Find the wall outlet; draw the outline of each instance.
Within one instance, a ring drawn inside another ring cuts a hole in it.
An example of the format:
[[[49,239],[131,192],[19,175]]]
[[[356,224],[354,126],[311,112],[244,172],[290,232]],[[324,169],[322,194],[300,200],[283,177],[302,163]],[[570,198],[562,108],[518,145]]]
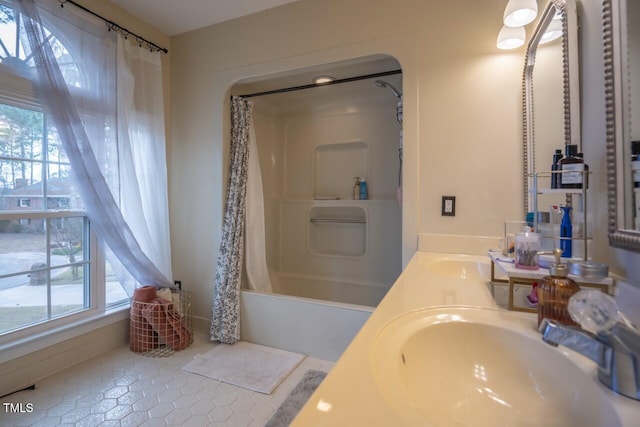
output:
[[[442,208],[441,215],[444,216],[455,216],[455,196],[442,196]]]

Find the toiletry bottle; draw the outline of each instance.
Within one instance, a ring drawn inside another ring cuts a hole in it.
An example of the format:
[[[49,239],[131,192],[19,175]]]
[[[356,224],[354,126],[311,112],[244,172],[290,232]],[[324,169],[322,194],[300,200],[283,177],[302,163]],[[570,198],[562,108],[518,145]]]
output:
[[[561,262],[561,257],[562,253],[561,249],[556,248],[553,252],[555,258],[555,262],[549,269],[549,275],[542,278],[537,288],[538,304],[538,326],[544,318],[555,320],[564,324],[571,325],[577,325],[571,318],[568,311],[568,303],[571,296],[580,290],[579,286],[575,281],[568,277],[568,269],[567,264]]]
[[[583,173],[584,187],[585,189],[588,188],[589,168],[588,164],[584,163],[584,154],[581,152],[577,152],[577,157],[583,161],[584,165],[584,175]]]
[[[568,258],[572,258],[572,234],[571,211],[571,207],[562,206],[561,208],[563,212],[563,214],[560,226],[560,238],[561,236],[560,245],[561,253],[562,257]]]
[[[567,145],[565,148],[565,157],[560,160],[560,169],[562,173],[560,175],[560,188],[583,188],[583,179],[584,163],[583,159],[577,157],[577,145]]]
[[[359,200],[360,198],[360,177],[355,177],[355,183],[353,189],[353,199],[355,200]]]
[[[631,160],[632,180],[634,184],[634,188],[640,188],[640,141],[636,140],[631,142]]]
[[[560,161],[563,157],[561,149],[556,149],[553,158],[551,168],[552,173],[551,174],[551,182],[550,186],[552,189],[556,189],[560,187],[559,182],[560,180],[559,173],[555,172],[560,169]]]
[[[364,176],[360,178],[359,199],[362,200],[367,200],[368,198],[368,188],[367,183]]]

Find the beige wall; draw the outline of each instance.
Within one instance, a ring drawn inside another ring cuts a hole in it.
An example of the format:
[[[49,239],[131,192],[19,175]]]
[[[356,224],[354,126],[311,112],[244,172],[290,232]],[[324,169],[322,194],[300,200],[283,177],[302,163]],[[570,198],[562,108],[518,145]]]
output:
[[[209,318],[222,218],[226,147],[228,140],[228,89],[234,82],[247,78],[376,54],[388,54],[396,58],[403,67],[404,115],[404,159],[403,260],[405,264],[416,249],[418,232],[498,236],[504,218],[520,218],[522,209],[521,96],[522,52],[504,53],[494,46],[504,7],[504,0],[475,1],[407,0],[390,2],[362,0],[303,0],[298,2],[172,38],[172,118],[171,181],[170,186],[174,274],[196,295],[194,313],[201,318]],[[440,217],[441,195],[457,196],[457,217]]]
[[[82,4],[169,49],[169,55],[163,55],[170,189],[173,262],[174,278],[183,280],[186,288],[195,294],[194,315],[208,319],[222,218],[226,147],[228,140],[228,89],[236,80],[380,53],[391,54],[402,63],[405,95],[405,188],[403,254],[405,263],[417,245],[417,233],[495,236],[501,234],[501,220],[521,215],[521,82],[523,51],[503,52],[494,48],[505,0],[398,0],[393,2],[364,0],[304,0],[175,37],[167,36],[105,0],[77,0]],[[600,1],[578,1],[580,20],[583,143],[586,159],[595,177],[590,181],[597,197],[592,197],[596,236],[594,258],[609,263],[614,271],[627,278],[640,277],[640,256],[629,252],[609,249],[606,232],[606,199],[604,107]],[[454,218],[440,216],[440,195],[456,195],[458,215]]]
[[[222,218],[226,147],[228,140],[228,88],[237,80],[375,54],[388,54],[395,57],[403,67],[404,117],[404,153],[403,262],[407,262],[416,247],[418,233],[487,236],[500,236],[504,219],[518,219],[522,214],[522,116],[521,83],[524,49],[506,53],[494,47],[506,0],[399,0],[395,2],[362,0],[302,0],[294,3],[172,38],[172,134],[171,207],[174,274],[197,296],[194,314],[205,320],[209,315]],[[594,260],[611,264],[612,271],[628,278],[639,277],[638,254],[609,249],[606,230],[607,212],[606,190],[604,100],[600,1],[578,1],[580,22],[583,148],[593,175],[591,205],[595,224]],[[441,195],[457,196],[457,217],[440,216]]]

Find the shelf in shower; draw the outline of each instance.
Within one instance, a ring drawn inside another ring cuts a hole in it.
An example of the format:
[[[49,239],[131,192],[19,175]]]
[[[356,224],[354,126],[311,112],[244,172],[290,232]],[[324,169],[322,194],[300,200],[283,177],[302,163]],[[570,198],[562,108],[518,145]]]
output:
[[[313,206],[308,211],[308,221],[307,225],[309,249],[312,255],[347,257],[352,258],[360,258],[366,255],[368,219],[367,212],[362,207],[352,206]]]
[[[366,224],[366,220],[362,219],[335,218],[312,218],[311,217],[310,222],[315,223],[338,223],[359,224]]]

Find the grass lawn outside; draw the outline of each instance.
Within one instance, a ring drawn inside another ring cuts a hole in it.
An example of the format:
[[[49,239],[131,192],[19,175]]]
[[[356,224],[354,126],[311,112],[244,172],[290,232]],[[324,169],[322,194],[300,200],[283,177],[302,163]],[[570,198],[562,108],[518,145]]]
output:
[[[43,321],[48,320],[47,315],[47,306],[21,306],[19,307],[0,307],[0,333],[6,332]],[[51,307],[52,309],[51,317],[53,318],[68,314],[83,309],[82,304],[68,304],[66,305],[55,305]]]

